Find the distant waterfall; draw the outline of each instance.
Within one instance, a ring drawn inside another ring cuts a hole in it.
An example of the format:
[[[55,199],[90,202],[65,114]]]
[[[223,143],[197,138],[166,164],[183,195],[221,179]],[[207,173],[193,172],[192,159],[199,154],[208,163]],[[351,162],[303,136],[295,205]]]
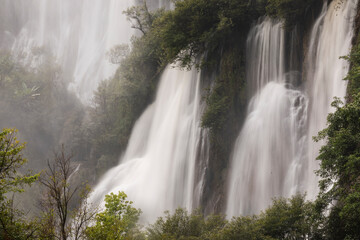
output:
[[[242,130],[236,142],[230,169],[227,209],[227,216],[254,213],[266,208],[274,196],[289,196],[296,192],[297,179],[293,174],[297,174],[299,157],[297,152],[303,140],[297,134],[304,127],[307,107],[307,100],[300,91],[289,89],[285,81],[284,50],[284,33],[280,22],[267,18],[251,29],[247,42],[248,56],[247,79],[255,94],[250,103],[247,116]]]
[[[36,47],[43,47],[50,51],[56,58],[58,63],[62,68],[63,73],[66,79],[71,82],[70,89],[74,91],[83,102],[88,102],[91,98],[100,81],[113,75],[118,66],[107,61],[106,53],[117,44],[128,44],[133,33],[123,11],[135,4],[135,0],[0,0],[0,48],[12,49],[14,53],[22,57],[26,60]],[[162,6],[159,0],[151,0],[152,4],[157,7]]]
[[[297,192],[307,192],[309,198],[313,199],[317,193],[317,179],[314,172],[319,164],[315,161],[320,145],[314,143],[312,138],[317,132],[325,127],[327,114],[331,111],[330,104],[334,96],[344,97],[346,92],[346,82],[342,81],[348,70],[348,63],[338,57],[347,55],[350,51],[353,32],[353,19],[355,15],[357,0],[349,0],[342,3],[334,0],[330,6],[325,5],[323,11],[313,27],[308,54],[308,73],[306,77],[305,94],[298,90],[291,90],[292,86],[286,83],[284,75],[283,58],[284,51],[282,46],[274,45],[275,39],[281,39],[281,32],[279,24],[271,20],[266,19],[251,30],[248,39],[248,58],[247,77],[255,94],[250,103],[246,120],[235,145],[230,169],[227,206],[226,212],[228,216],[258,213],[270,204],[272,198],[281,196],[289,197]],[[284,43],[283,39],[277,42]]]
[[[91,199],[92,202],[98,202],[102,200],[105,194],[112,192],[123,191],[128,194],[130,200],[134,201],[136,207],[141,208],[143,212],[143,220],[151,222],[168,210],[172,211],[178,207],[184,207],[190,210],[198,205],[202,186],[200,180],[195,180],[201,173],[197,174],[197,160],[208,156],[207,133],[200,126],[200,120],[202,109],[200,102],[201,98],[200,89],[200,74],[195,70],[187,72],[168,67],[162,75],[155,102],[146,110],[137,122],[133,130],[127,149],[118,166],[110,170],[102,179],[95,189]]]
[[[128,43],[132,34],[130,24],[122,12],[135,3],[131,0],[124,1],[112,0],[54,0],[50,1],[42,0],[0,0],[0,4],[6,7],[8,14],[7,19],[12,19],[9,23],[9,27],[5,30],[6,39],[2,40],[3,44],[11,45],[12,50],[18,54],[25,54],[29,55],[35,47],[44,47],[49,50],[55,56],[63,71],[65,76],[72,81],[70,88],[78,95],[83,102],[87,102],[91,99],[93,91],[97,88],[99,81],[109,77],[115,72],[117,65],[109,63],[106,57],[106,53],[113,47],[118,44]]]

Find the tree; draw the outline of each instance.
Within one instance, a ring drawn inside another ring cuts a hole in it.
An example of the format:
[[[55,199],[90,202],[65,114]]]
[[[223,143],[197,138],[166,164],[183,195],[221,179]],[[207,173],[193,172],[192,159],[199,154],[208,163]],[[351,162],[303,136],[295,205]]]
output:
[[[307,12],[311,12],[311,10],[316,2],[321,2],[314,0],[268,0],[266,8],[266,13],[272,17],[277,18],[283,19],[285,22],[284,27],[290,30],[297,24],[301,24],[304,20]]]
[[[155,18],[155,17],[148,9],[146,1],[144,0],[142,5],[136,6],[130,7],[130,8],[123,12],[127,17],[127,18],[131,23],[131,27],[138,30],[142,32],[143,35],[147,35],[145,34],[150,30],[152,25]]]
[[[40,176],[40,183],[45,187],[45,192],[40,202],[43,213],[43,222],[47,223],[43,229],[43,238],[55,239],[60,239],[65,240],[70,238],[75,239],[80,239],[84,236],[84,232],[88,223],[92,220],[95,215],[96,209],[91,206],[87,201],[90,193],[90,188],[83,184],[73,185],[71,179],[76,172],[76,168],[72,165],[72,154],[66,154],[64,146],[62,146],[60,153],[55,153],[53,162],[51,164],[48,160],[48,169]],[[78,199],[76,199],[77,193],[79,193]],[[78,204],[77,208],[72,206]]]
[[[326,140],[326,144],[320,149],[320,153],[317,159],[320,160],[320,169],[316,172],[321,178],[319,183],[320,191],[317,201],[317,205],[318,211],[326,212],[330,212],[329,216],[326,223],[327,231],[331,238],[344,239],[360,239],[360,229],[359,227],[360,219],[360,131],[360,93],[353,96],[352,101],[344,105],[340,99],[336,98],[332,105],[337,111],[328,115],[328,126],[318,134],[315,140]]]
[[[23,212],[18,210],[13,207],[13,199],[8,199],[8,195],[12,192],[24,192],[23,185],[30,185],[37,180],[39,175],[35,175],[27,174],[23,175],[18,172],[19,168],[27,162],[21,153],[26,144],[22,144],[17,140],[16,135],[17,130],[13,129],[4,129],[0,134],[0,235],[2,239],[35,239],[36,226],[34,222],[27,222],[22,219],[25,217]]]
[[[98,239],[109,240],[132,239],[140,239],[144,236],[138,232],[137,225],[141,211],[133,207],[131,201],[126,200],[127,196],[124,192],[120,192],[117,194],[111,193],[105,196],[105,210],[97,214],[95,218],[95,225],[87,228],[86,233],[87,238],[96,240]]]
[[[171,215],[169,212],[165,212],[165,217],[161,217],[152,225],[147,229],[148,240],[167,239],[190,239],[194,240],[213,239],[220,239],[218,234],[224,227],[227,223],[224,216],[211,215],[206,218],[203,215],[200,210],[195,210],[190,214],[185,210],[180,208],[176,209],[175,213]]]
[[[106,55],[110,63],[115,64],[121,64],[122,60],[130,53],[130,49],[129,45],[125,44],[120,44],[115,46],[108,51]]]
[[[13,62],[10,54],[2,51],[0,51],[0,85],[2,88],[6,79],[13,70],[15,68],[15,64]]]
[[[308,239],[316,234],[316,225],[312,218],[313,212],[313,203],[305,200],[305,195],[298,194],[289,199],[282,198],[274,199],[273,204],[260,215],[259,221],[263,230],[264,235],[274,239]]]
[[[281,198],[274,199],[272,205],[259,215],[234,217],[231,221],[227,221],[224,216],[218,215],[212,215],[205,217],[198,209],[189,214],[186,210],[178,209],[172,215],[168,212],[165,212],[165,217],[161,217],[152,225],[147,230],[147,235],[149,240],[165,239],[218,240],[249,239],[258,240],[291,239],[322,239],[317,236],[318,225],[316,219],[313,218],[314,207],[313,203],[305,200],[305,195],[298,194],[289,199]]]

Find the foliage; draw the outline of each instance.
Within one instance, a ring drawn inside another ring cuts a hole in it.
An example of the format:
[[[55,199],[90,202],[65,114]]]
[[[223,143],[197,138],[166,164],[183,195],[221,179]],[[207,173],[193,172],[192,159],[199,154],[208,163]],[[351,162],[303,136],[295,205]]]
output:
[[[328,117],[328,125],[326,129],[322,130],[315,139],[317,141],[325,139],[326,143],[321,149],[318,158],[321,161],[320,168],[317,173],[321,178],[319,183],[320,189],[320,193],[317,202],[319,209],[324,211],[329,208],[331,212],[328,221],[328,228],[331,229],[335,227],[337,231],[337,235],[341,233],[348,239],[358,239],[360,235],[358,224],[360,220],[359,196],[360,184],[359,180],[360,164],[360,94],[353,96],[353,101],[344,105],[340,99],[336,99],[331,105],[337,110],[333,113],[330,113]],[[335,231],[329,230],[330,233]]]
[[[38,179],[38,175],[21,175],[16,170],[28,161],[22,156],[21,152],[25,146],[24,144],[20,144],[15,135],[17,131],[14,129],[4,129],[0,134],[0,200],[6,199],[5,194],[10,191],[15,192],[20,192],[24,190],[19,187],[25,184],[29,185]]]
[[[223,85],[218,84],[213,89],[211,94],[209,94],[206,100],[208,107],[202,117],[202,126],[210,129],[211,132],[213,132],[221,130],[223,125],[224,125],[226,118],[226,114],[228,110],[229,106],[229,97],[223,94],[223,88],[222,90]]]
[[[347,95],[349,100],[351,100],[351,97],[356,94],[360,91],[360,35],[358,36],[357,37],[357,43],[352,47],[352,51],[351,52],[348,56],[344,57],[343,58],[347,60],[350,64],[351,66],[349,70],[348,74],[344,80],[348,80],[348,84]]]
[[[122,60],[129,54],[130,50],[128,45],[126,44],[119,44],[121,45],[117,45],[110,50],[107,54],[107,57],[110,63],[115,64],[121,64]]]
[[[275,199],[271,207],[266,210],[261,216],[260,222],[262,223],[265,235],[275,239],[306,239],[311,238],[314,233],[312,228],[313,224],[312,219],[313,203],[305,201],[305,195],[294,195],[291,199],[287,199],[283,198]]]
[[[189,215],[187,211],[182,209],[177,209],[172,216],[169,212],[165,212],[166,217],[161,217],[151,226],[147,229],[148,235],[148,240],[157,239],[212,239],[212,236],[224,227],[227,221],[225,220],[223,216],[218,216],[212,215],[204,219],[204,217],[198,209]]]
[[[227,122],[231,118],[231,114],[236,114],[235,111],[245,105],[245,81],[244,74],[245,76],[244,61],[244,54],[241,47],[237,47],[225,50],[221,57],[221,61],[219,63],[220,72],[216,78],[214,84],[207,94],[206,99],[207,107],[202,117],[202,126],[209,129],[213,136],[213,137],[218,138],[219,133],[223,132]]]
[[[268,0],[267,6],[266,7],[266,11],[268,15],[273,17],[280,18],[285,20],[285,28],[289,29],[293,27],[297,24],[304,20],[305,15],[307,11],[311,9],[313,3],[317,1],[318,0]]]
[[[159,35],[161,47],[163,54],[164,62],[176,62],[180,63],[181,67],[189,67],[195,63],[196,58],[204,53],[211,54],[220,47],[223,42],[229,37],[229,34],[233,34],[240,31],[245,31],[250,26],[251,22],[260,15],[256,7],[250,4],[248,0],[185,0],[175,2],[175,10],[166,12],[161,18],[154,22],[154,31]]]
[[[21,174],[18,172],[19,168],[28,161],[23,157],[21,152],[25,145],[19,142],[16,137],[16,129],[4,129],[0,134],[0,236],[4,239],[35,239],[34,234],[36,230],[34,222],[26,222],[24,219],[24,213],[18,210],[13,207],[13,199],[8,199],[8,195],[11,193],[24,191],[22,187],[26,185],[30,185],[38,179],[39,175]]]
[[[298,194],[289,199],[282,198],[274,199],[272,205],[259,215],[249,216],[242,216],[237,218],[233,218],[220,233],[218,239],[270,239],[313,239],[317,232],[316,223],[313,219],[313,203],[305,201],[305,195],[300,195]]]
[[[15,208],[13,199],[1,202],[0,207],[0,238],[7,240],[22,240],[39,239],[37,234],[38,232],[38,222],[35,220],[27,220],[25,213]]]
[[[148,239],[205,239],[231,240],[238,239],[313,239],[317,232],[316,223],[313,219],[313,203],[305,201],[305,195],[296,195],[290,199],[281,198],[275,199],[270,207],[259,215],[237,217],[229,221],[225,220],[224,216],[216,215],[211,215],[206,218],[197,210],[189,215],[184,209],[177,209],[172,216],[168,211],[165,216],[158,219],[155,224],[149,227],[147,231]]]
[[[141,211],[133,207],[131,201],[126,200],[127,196],[124,192],[120,192],[117,194],[111,193],[105,196],[105,210],[97,214],[95,218],[95,224],[87,228],[86,233],[87,239],[104,239],[108,240],[131,239],[141,239],[141,235],[137,229],[137,222],[141,213]]]
[[[81,126],[84,115],[84,110],[76,96],[69,92],[67,88],[67,82],[63,77],[61,70],[51,55],[44,50],[42,51],[36,50],[44,55],[38,56],[28,56],[29,60],[25,61],[22,57],[12,55],[8,52],[0,50],[0,127],[13,126],[20,130],[21,138],[29,142],[28,147],[24,153],[30,159],[29,166],[34,169],[42,169],[44,162],[40,159],[45,159],[51,155],[53,149],[62,141],[67,141],[69,145],[75,143],[79,126]],[[34,66],[26,61],[34,61],[38,58],[44,59],[38,65]]]
[[[146,35],[152,28],[153,22],[162,12],[162,10],[159,10],[154,13],[151,13],[148,8],[147,5],[146,1],[143,1],[143,3],[137,6],[133,6],[126,10],[124,13],[127,17],[128,20],[132,23],[131,27],[140,31],[144,35]]]

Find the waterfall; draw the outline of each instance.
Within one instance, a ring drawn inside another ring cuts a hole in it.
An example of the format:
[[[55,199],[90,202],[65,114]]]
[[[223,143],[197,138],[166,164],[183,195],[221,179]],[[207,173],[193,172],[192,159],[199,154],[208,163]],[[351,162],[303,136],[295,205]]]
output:
[[[306,117],[307,101],[304,95],[299,91],[291,89],[291,85],[287,84],[285,79],[284,44],[284,34],[281,23],[267,18],[251,29],[247,42],[248,55],[247,74],[247,79],[255,93],[249,104],[247,117],[242,130],[236,142],[230,169],[227,208],[227,216],[254,213],[266,208],[274,196],[290,196],[296,192],[297,179],[295,176],[299,167],[300,155],[297,151],[303,141],[298,134],[305,125],[304,117]]]
[[[195,70],[183,71],[168,67],[162,75],[155,102],[147,108],[135,125],[127,148],[118,166],[107,172],[95,189],[91,198],[91,202],[100,202],[106,193],[124,191],[135,205],[143,211],[142,217],[144,222],[152,222],[166,210],[172,211],[178,207],[184,207],[190,210],[198,205],[199,195],[202,191],[201,181],[195,181],[197,168],[197,160],[207,156],[206,133],[200,126],[200,120],[202,109],[200,102],[201,98],[200,91],[200,74]]]
[[[133,4],[132,0],[123,1],[115,0],[58,0],[54,1],[38,0],[0,0],[1,6],[6,6],[0,12],[6,27],[0,27],[0,47],[11,48],[14,54],[22,57],[26,61],[34,61],[32,54],[36,48],[44,48],[49,50],[61,67],[65,77],[71,81],[69,88],[75,92],[83,102],[87,102],[91,99],[93,91],[97,88],[99,81],[110,77],[115,71],[118,66],[109,62],[105,54],[116,45],[129,43],[132,32],[130,24],[122,12]]]
[[[283,80],[284,68],[284,31],[281,26],[283,24],[279,21],[271,20],[270,18],[266,18],[262,20],[250,30],[247,42],[247,73],[247,81],[251,87],[250,94],[252,95],[262,89],[268,82],[273,81],[279,82]]]
[[[312,137],[317,135],[318,132],[326,127],[326,123],[327,115],[334,110],[330,105],[335,96],[344,99],[346,92],[347,82],[343,80],[349,69],[349,65],[347,61],[339,57],[349,55],[351,47],[351,43],[353,36],[354,18],[356,14],[357,0],[348,0],[344,2],[333,1],[328,7],[325,5],[321,14],[314,26],[312,31],[307,61],[309,66],[307,75],[306,92],[310,99],[308,126],[308,159],[306,166],[305,189],[309,198],[314,199],[318,191],[317,185],[318,179],[314,173],[314,169],[318,169],[318,164],[315,160],[319,152],[321,146],[325,142],[314,143]]]
[[[267,19],[257,25],[250,31],[247,44],[248,56],[247,79],[252,87],[252,93],[256,95],[250,101],[246,120],[234,147],[229,177],[227,208],[226,212],[228,216],[258,213],[270,204],[272,198],[281,196],[288,197],[298,192],[307,192],[308,198],[314,199],[317,193],[317,178],[314,171],[318,168],[318,164],[315,160],[321,144],[315,144],[311,138],[326,126],[326,117],[331,110],[330,104],[334,96],[344,97],[346,92],[346,82],[342,81],[348,70],[348,63],[338,57],[347,55],[350,51],[353,32],[353,20],[358,0],[349,0],[342,3],[334,0],[329,6],[325,5],[322,12],[314,25],[311,35],[307,61],[308,65],[306,80],[305,91],[295,90],[292,85],[286,82],[283,57],[284,53],[282,35],[279,24],[275,21]]]

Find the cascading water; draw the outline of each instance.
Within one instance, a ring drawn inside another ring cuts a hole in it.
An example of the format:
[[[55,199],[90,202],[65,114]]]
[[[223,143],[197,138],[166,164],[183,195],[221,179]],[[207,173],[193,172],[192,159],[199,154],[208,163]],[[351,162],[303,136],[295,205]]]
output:
[[[305,87],[307,98],[300,91],[292,90],[286,87],[283,69],[283,47],[274,45],[274,39],[280,39],[280,33],[275,29],[279,26],[267,19],[262,23],[254,27],[248,37],[248,57],[251,64],[247,68],[249,81],[255,84],[254,90],[256,94],[250,102],[248,116],[235,145],[229,181],[227,208],[227,215],[232,216],[236,215],[258,213],[269,205],[273,197],[281,196],[288,197],[298,192],[307,192],[309,198],[314,199],[317,193],[317,179],[314,172],[318,165],[315,159],[318,153],[320,146],[312,141],[312,136],[316,136],[318,131],[325,127],[327,114],[331,111],[330,104],[334,96],[344,97],[346,92],[346,82],[342,81],[348,70],[348,63],[338,57],[347,55],[350,51],[353,32],[353,20],[358,0],[349,0],[345,2],[333,1],[329,6],[325,5],[323,11],[313,27],[307,61],[308,65],[307,83]]]
[[[303,140],[297,133],[304,127],[307,103],[305,98],[299,91],[288,89],[285,79],[284,52],[284,34],[281,23],[267,18],[251,29],[247,43],[248,55],[247,80],[251,85],[255,94],[250,103],[246,120],[242,130],[235,144],[229,181],[227,208],[227,215],[231,216],[258,212],[267,207],[273,196],[289,196],[296,192],[297,179],[293,175],[297,173],[299,157],[296,151]]]
[[[247,41],[247,81],[251,86],[250,94],[253,95],[262,89],[268,82],[273,81],[281,82],[285,70],[284,67],[284,32],[281,27],[282,23],[278,21],[274,21],[268,18],[265,19],[251,29]]]
[[[162,75],[155,102],[146,110],[137,122],[132,133],[126,152],[119,165],[108,172],[96,187],[91,198],[91,202],[100,202],[109,192],[125,191],[128,195],[130,200],[134,201],[135,206],[141,208],[143,221],[152,222],[166,210],[173,210],[178,207],[185,207],[190,210],[198,205],[199,195],[201,191],[201,181],[194,181],[198,177],[196,163],[198,158],[207,157],[206,132],[200,126],[201,107],[200,102],[200,74],[193,70],[187,72],[168,67]]]
[[[318,164],[315,160],[323,143],[314,143],[311,136],[316,136],[319,131],[326,127],[326,121],[328,113],[333,111],[330,105],[335,96],[344,99],[346,92],[347,82],[342,80],[347,74],[349,67],[348,61],[339,58],[348,55],[351,48],[351,43],[353,36],[353,20],[355,16],[357,4],[358,0],[348,0],[344,2],[333,1],[328,7],[325,5],[320,16],[313,27],[307,61],[309,66],[307,77],[306,90],[310,100],[308,126],[308,160],[305,181],[306,190],[309,198],[314,199],[318,191],[317,184],[318,179],[313,171],[318,168]]]

